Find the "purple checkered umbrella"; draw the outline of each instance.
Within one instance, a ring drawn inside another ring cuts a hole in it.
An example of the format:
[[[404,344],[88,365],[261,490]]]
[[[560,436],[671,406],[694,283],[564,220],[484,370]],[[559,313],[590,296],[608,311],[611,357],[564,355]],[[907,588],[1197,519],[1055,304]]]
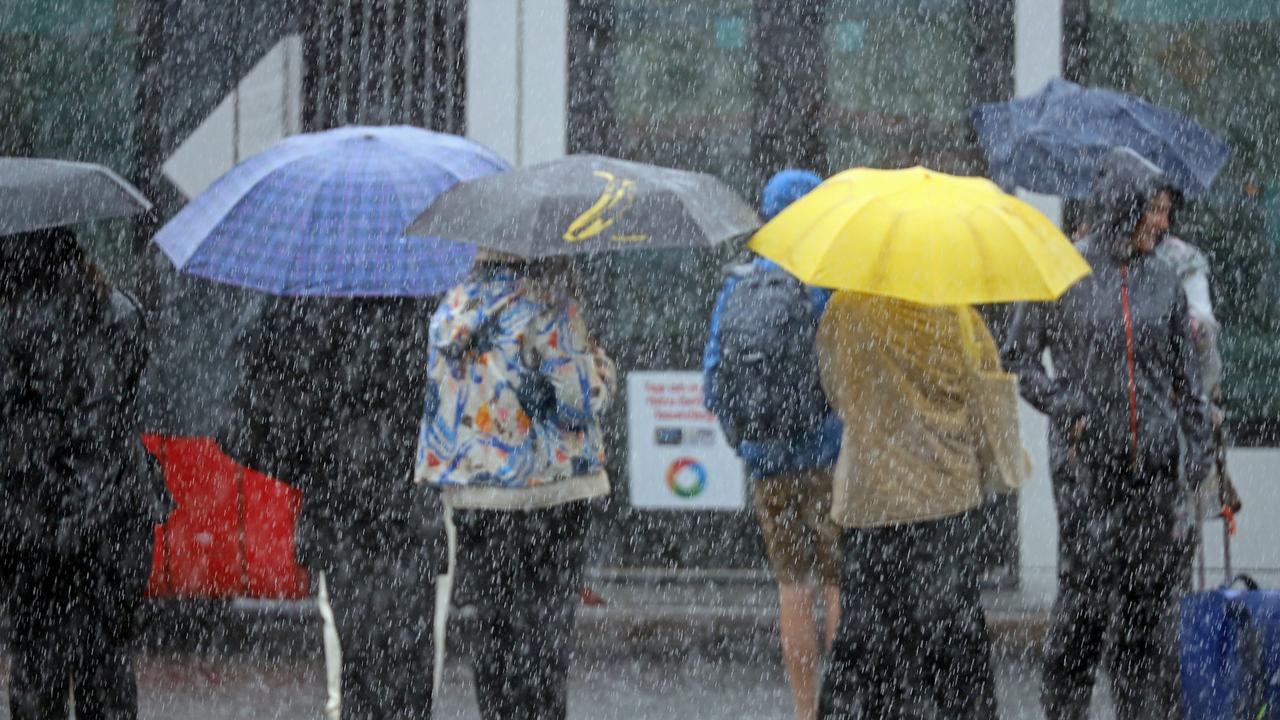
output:
[[[464,138],[405,126],[388,127],[351,127],[290,137],[234,167],[193,200],[157,233],[155,240],[179,270],[189,274],[277,295],[366,296],[422,296],[439,294],[455,284],[470,267],[474,248],[434,238],[404,236],[404,228],[441,193],[458,183],[508,169],[506,163],[489,150]]]

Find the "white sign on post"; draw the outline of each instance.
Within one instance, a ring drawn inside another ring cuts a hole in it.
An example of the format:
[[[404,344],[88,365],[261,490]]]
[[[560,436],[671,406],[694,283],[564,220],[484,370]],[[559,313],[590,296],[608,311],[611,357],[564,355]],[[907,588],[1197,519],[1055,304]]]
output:
[[[737,510],[743,508],[745,501],[745,479],[742,464],[727,442],[717,421],[704,405],[701,372],[633,372],[628,374],[627,389],[629,433],[630,500],[633,507],[656,509],[706,509]]]

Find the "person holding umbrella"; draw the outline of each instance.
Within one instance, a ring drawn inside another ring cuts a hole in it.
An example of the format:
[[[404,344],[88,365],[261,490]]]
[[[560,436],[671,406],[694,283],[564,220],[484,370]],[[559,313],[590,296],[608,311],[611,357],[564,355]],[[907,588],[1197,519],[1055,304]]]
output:
[[[824,386],[845,424],[842,453],[834,473],[833,519],[846,530],[842,594],[850,596],[833,648],[822,699],[824,718],[847,718],[860,703],[868,718],[994,718],[997,714],[985,616],[980,602],[975,532],[967,515],[981,503],[981,468],[969,406],[971,361],[982,372],[1000,371],[997,348],[979,315],[970,308],[933,307],[896,299],[840,292],[830,302],[817,338]]]
[[[474,249],[435,238],[405,238],[403,230],[413,217],[451,185],[506,169],[506,164],[489,150],[463,138],[404,126],[343,128],[291,137],[242,162],[197,196],[157,234],[156,242],[182,272],[265,293],[260,309],[245,316],[233,345],[238,364],[229,418],[216,434],[222,449],[238,462],[271,475],[304,491],[294,539],[298,560],[311,571],[324,628],[328,717],[352,720],[430,718],[434,692],[433,589],[445,558],[445,539],[437,493],[410,483],[427,351],[426,325],[441,295],[467,272]]]
[[[1186,295],[1173,268],[1152,254],[1168,227],[1169,202],[1159,191],[1165,182],[1159,169],[1129,148],[1116,148],[1100,161],[1092,199],[1096,218],[1091,233],[1078,244],[1094,273],[1053,303],[1028,304],[1018,312],[1006,346],[1008,363],[1019,375],[1023,396],[1049,417],[1053,431],[1067,443],[1061,462],[1071,470],[1073,507],[1060,509],[1076,519],[1071,556],[1062,564],[1050,631],[1045,641],[1042,703],[1049,719],[1085,717],[1108,629],[1116,629],[1109,667],[1118,719],[1166,717],[1170,673],[1177,667],[1164,656],[1173,651],[1158,629],[1177,596],[1179,470],[1194,489],[1210,469],[1210,425],[1189,323]],[[1051,376],[1041,361],[1047,349],[1055,372]],[[1185,457],[1179,450],[1179,429],[1185,438]]]
[[[77,716],[87,718],[135,718],[137,695],[131,655],[135,611],[141,600],[150,567],[154,525],[166,518],[171,502],[157,468],[150,463],[141,442],[134,405],[138,379],[148,354],[142,310],[128,295],[114,290],[65,226],[0,237],[0,447],[5,462],[0,481],[0,578],[11,617],[10,715],[16,720],[66,719],[73,687]]]
[[[1232,152],[1229,145],[1187,116],[1111,89],[1083,87],[1055,78],[1033,96],[972,107],[970,115],[994,177],[1004,187],[1018,185],[1031,190],[1087,200],[1094,193],[1096,176],[1103,162],[1118,147],[1130,148],[1162,169],[1164,187],[1156,204],[1169,208],[1168,226],[1184,198],[1194,198],[1206,192]],[[1081,479],[1082,466],[1071,459],[1071,428],[1053,423],[1049,433],[1051,475],[1059,528],[1060,567],[1080,568],[1093,551],[1094,540],[1088,528],[1094,522],[1091,483]],[[1213,313],[1208,284],[1208,264],[1197,248],[1166,232],[1156,245],[1154,256],[1171,264],[1181,280],[1187,298],[1194,342],[1200,358],[1201,381],[1209,401],[1214,402],[1222,365],[1216,342],[1218,323]],[[1201,488],[1183,488],[1178,512],[1185,519],[1173,530],[1183,548],[1180,563],[1181,586],[1189,588],[1192,556],[1202,512],[1200,504]],[[1176,643],[1177,607],[1169,606],[1166,619],[1170,670],[1160,673],[1171,688],[1163,705],[1178,704]],[[1216,485],[1225,517],[1241,507],[1225,472],[1214,472],[1219,481],[1200,483],[1204,486]],[[1087,217],[1075,236],[1088,237],[1095,218]],[[1215,431],[1220,431],[1220,417],[1214,409]],[[1105,217],[1113,208],[1092,208]]]
[[[1206,517],[1222,519],[1225,533],[1232,533],[1235,519],[1243,509],[1243,502],[1227,470],[1226,459],[1227,444],[1221,400],[1222,359],[1219,347],[1220,326],[1214,312],[1210,285],[1211,271],[1208,259],[1199,248],[1180,237],[1178,219],[1186,202],[1184,192],[1171,185],[1162,189],[1158,199],[1169,203],[1169,230],[1159,242],[1154,252],[1155,256],[1170,264],[1179,278],[1186,296],[1191,337],[1198,357],[1202,390],[1208,405],[1214,462],[1203,481],[1197,486],[1188,486],[1185,472],[1178,511],[1183,528],[1174,531],[1180,548],[1177,596],[1192,591],[1197,546],[1203,550],[1204,524]],[[1167,703],[1180,705],[1183,696],[1178,645],[1181,619],[1180,603],[1170,603],[1165,612],[1165,657],[1169,667],[1162,675],[1168,684]],[[1204,565],[1201,561],[1199,587],[1205,587]]]
[[[136,718],[137,694],[132,661],[134,613],[141,600],[150,569],[154,525],[165,520],[173,504],[162,477],[142,446],[135,403],[139,377],[148,358],[145,321],[137,301],[114,287],[81,246],[69,226],[88,221],[133,215],[152,207],[137,190],[106,168],[92,164],[28,158],[0,158],[0,458],[0,605],[7,607],[10,621],[9,711],[14,720],[67,719],[73,691],[78,718]]]
[[[241,371],[231,399],[235,421],[219,433],[227,454],[305,491],[293,538],[297,561],[311,571],[322,618],[329,684],[326,710],[329,717],[429,719],[434,669],[432,613],[436,575],[444,569],[445,544],[436,493],[416,492],[407,479],[413,452],[422,369],[426,361],[426,323],[436,305],[436,298],[310,298],[272,298],[234,340]]]
[[[989,644],[979,592],[975,534],[969,516],[987,490],[1015,490],[1027,476],[1018,433],[1014,379],[1002,373],[995,343],[971,303],[1055,297],[1089,270],[1050,221],[984,179],[952,177],[922,168],[888,171],[858,168],[834,176],[774,218],[755,235],[750,246],[806,282],[838,290],[828,303],[816,336],[822,384],[843,425],[840,453],[833,471],[832,520],[843,529],[842,610],[819,701],[819,718],[995,718],[997,713]]]
[[[593,501],[611,492],[605,463],[602,421],[618,385],[615,364],[593,338],[568,278],[571,255],[660,247],[708,247],[753,230],[759,218],[732,190],[710,176],[597,156],[579,154],[458,185],[439,198],[410,226],[409,235],[440,236],[480,247],[471,276],[447,294],[431,321],[427,392],[418,445],[415,481],[441,490],[456,537],[456,566],[471,571],[469,598],[478,613],[479,639],[472,657],[480,715],[487,720],[566,718],[568,663]]]
[[[564,718],[567,712],[566,682],[574,615],[584,559],[584,545],[593,499],[609,494],[600,421],[616,391],[616,368],[589,333],[577,301],[564,292],[556,260],[530,264],[517,257],[481,249],[472,277],[447,294],[431,322],[428,396],[420,431],[416,481],[442,489],[457,533],[458,553],[466,557],[480,625],[480,640],[473,657],[477,698],[483,719]]]

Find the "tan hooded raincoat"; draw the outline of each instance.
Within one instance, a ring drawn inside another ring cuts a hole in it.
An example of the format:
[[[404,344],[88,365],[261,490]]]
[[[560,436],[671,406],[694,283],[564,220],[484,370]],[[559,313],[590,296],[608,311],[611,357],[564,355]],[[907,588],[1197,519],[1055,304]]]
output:
[[[979,434],[968,407],[969,394],[975,385],[973,363],[963,343],[959,312],[969,313],[981,369],[997,371],[1001,365],[995,343],[979,315],[969,307],[932,307],[891,299],[841,291],[832,298],[823,317],[817,339],[823,386],[844,424],[841,452],[834,470],[832,519],[845,528],[863,528],[938,519],[967,511],[980,503],[980,469],[976,451]]]

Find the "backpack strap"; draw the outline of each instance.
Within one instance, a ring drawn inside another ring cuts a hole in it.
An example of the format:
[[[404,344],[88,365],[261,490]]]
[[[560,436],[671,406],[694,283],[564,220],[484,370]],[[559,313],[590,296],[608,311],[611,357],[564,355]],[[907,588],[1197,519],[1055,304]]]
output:
[[[1223,585],[1223,589],[1229,589],[1237,585],[1242,586],[1246,591],[1257,592],[1260,588],[1259,584],[1249,575],[1245,574],[1238,574],[1227,583]]]

